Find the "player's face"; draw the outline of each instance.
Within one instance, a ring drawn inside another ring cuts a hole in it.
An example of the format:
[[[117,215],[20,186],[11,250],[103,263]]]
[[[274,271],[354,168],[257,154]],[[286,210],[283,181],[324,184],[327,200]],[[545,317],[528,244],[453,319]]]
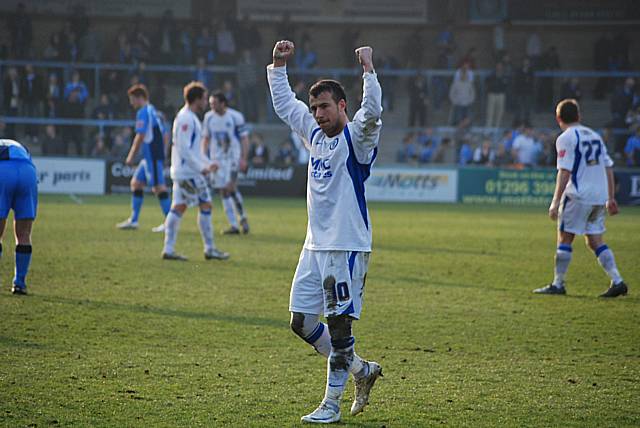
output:
[[[215,111],[215,112],[219,114],[223,114],[225,110],[226,106],[225,104],[216,98],[216,97],[212,96],[209,101],[211,109]]]
[[[309,101],[311,111],[316,121],[325,134],[332,136],[340,132],[342,124],[340,118],[346,107],[346,103],[343,99],[336,103],[332,96],[331,92],[326,91],[321,93],[316,97],[310,96]]]
[[[135,109],[136,109],[140,108],[142,103],[140,98],[132,95],[130,95],[129,98],[129,102],[131,106]]]

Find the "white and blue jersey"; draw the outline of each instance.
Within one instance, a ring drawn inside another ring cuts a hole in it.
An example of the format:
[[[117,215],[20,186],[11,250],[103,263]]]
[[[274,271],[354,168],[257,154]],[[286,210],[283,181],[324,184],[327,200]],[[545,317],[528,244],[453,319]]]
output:
[[[173,180],[182,179],[188,179],[202,176],[202,171],[208,167],[209,163],[203,153],[201,144],[202,132],[202,126],[200,121],[196,114],[191,111],[188,106],[184,106],[177,114],[173,124],[173,145],[171,161],[171,177]]]
[[[307,204],[309,218],[304,249],[316,251],[344,251],[371,252],[371,224],[365,194],[365,182],[369,176],[371,166],[375,159],[382,124],[381,89],[375,73],[364,73],[363,78],[363,98],[361,107],[339,135],[328,137],[318,126],[307,105],[296,98],[289,85],[285,67],[275,67],[269,65],[267,72],[274,108],[279,117],[310,144],[310,157],[308,165]]]
[[[37,210],[37,181],[36,170],[28,150],[18,142],[6,139],[0,139],[0,219],[6,219],[10,210],[14,211],[15,220],[35,219]]]
[[[249,135],[245,122],[244,116],[239,111],[229,108],[227,108],[224,114],[221,115],[212,110],[205,114],[203,126],[203,136],[210,140],[208,157],[214,159],[223,164],[229,163],[228,167],[234,171],[238,169],[242,152],[241,139]]]
[[[149,103],[137,110],[136,116],[135,133],[143,135],[143,159],[140,163],[136,171],[135,176],[138,181],[146,182],[152,186],[160,185],[165,183],[163,171],[165,154],[164,149],[164,125],[154,106]]]
[[[564,195],[572,200],[588,205],[605,205],[608,198],[608,182],[606,168],[613,166],[613,162],[609,156],[605,145],[600,135],[588,127],[579,124],[568,128],[556,139],[557,159],[557,170],[563,169],[571,172],[571,178],[565,190]]]

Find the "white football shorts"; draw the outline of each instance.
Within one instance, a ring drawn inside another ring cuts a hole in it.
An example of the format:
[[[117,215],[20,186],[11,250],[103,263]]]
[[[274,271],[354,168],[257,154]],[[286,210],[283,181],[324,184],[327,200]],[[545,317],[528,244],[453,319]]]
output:
[[[172,204],[175,205],[185,204],[188,206],[194,206],[203,203],[211,202],[211,197],[205,177],[201,175],[188,179],[178,179],[173,181],[172,194]]]
[[[362,308],[364,290],[370,255],[370,252],[330,251],[314,251],[303,249],[301,253],[292,284],[289,309],[292,312],[297,312],[309,314],[324,314],[324,317],[349,314],[352,318],[359,319]]]
[[[218,169],[214,173],[210,174],[210,184],[212,188],[216,189],[220,189],[225,187],[229,182],[233,181],[237,178],[238,166],[236,162],[228,161],[223,161],[219,163]]]
[[[558,218],[558,226],[560,231],[568,232],[573,234],[586,235],[596,235],[605,233],[605,218],[606,210],[604,205],[597,205],[583,204],[570,198],[565,196],[560,208]]]

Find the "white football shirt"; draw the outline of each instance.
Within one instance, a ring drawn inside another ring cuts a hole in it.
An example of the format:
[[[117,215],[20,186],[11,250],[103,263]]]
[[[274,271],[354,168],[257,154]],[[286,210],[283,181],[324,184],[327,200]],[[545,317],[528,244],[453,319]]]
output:
[[[170,174],[172,179],[187,179],[202,175],[201,171],[208,167],[208,163],[201,149],[201,124],[199,118],[185,105],[177,114],[173,124],[173,145],[171,157],[171,163]]]
[[[241,138],[248,135],[248,131],[245,124],[244,116],[239,111],[229,108],[227,108],[224,114],[220,115],[212,110],[206,113],[204,118],[203,137],[207,137],[210,141],[208,154],[210,158],[223,163],[227,158],[231,158],[235,163],[239,162],[242,153]]]
[[[608,198],[608,185],[606,168],[614,166],[600,135],[588,127],[579,124],[568,128],[556,139],[557,161],[557,168],[566,170],[571,172],[571,178],[565,190],[565,195],[584,204],[599,205],[604,205]]]
[[[361,107],[340,134],[330,138],[320,129],[305,103],[296,99],[294,92],[290,88],[285,67],[274,67],[270,64],[267,68],[267,75],[275,111],[286,124],[310,145],[307,188],[308,225],[304,248],[310,250],[371,251],[371,225],[366,200],[364,183],[370,174],[370,168],[377,155],[377,149],[382,123],[381,88],[375,73],[364,73],[363,78],[363,99]]]

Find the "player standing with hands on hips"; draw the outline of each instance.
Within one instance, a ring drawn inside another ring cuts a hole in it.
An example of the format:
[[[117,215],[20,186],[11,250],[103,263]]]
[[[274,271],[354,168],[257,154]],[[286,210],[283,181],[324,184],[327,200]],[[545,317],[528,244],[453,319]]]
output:
[[[558,222],[558,245],[555,258],[555,273],[553,283],[533,291],[538,294],[566,294],[564,278],[572,257],[572,243],[576,234],[585,235],[587,245],[594,253],[599,263],[611,279],[610,287],[599,297],[611,298],[627,294],[628,289],[618,271],[613,253],[604,242],[605,222],[606,210],[611,215],[618,214],[618,206],[614,196],[614,188],[613,163],[601,138],[596,132],[580,123],[580,113],[577,101],[573,99],[565,99],[558,104],[556,110],[556,119],[562,131],[556,142],[558,175],[553,199],[549,209],[549,215],[551,219]]]
[[[278,41],[273,49],[273,63],[267,67],[267,77],[276,114],[302,138],[307,141],[310,152],[307,189],[308,224],[306,238],[294,276],[290,297],[291,327],[293,331],[328,359],[327,381],[324,399],[315,411],[301,418],[303,422],[318,423],[338,422],[341,418],[340,403],[350,373],[354,375],[356,389],[351,414],[355,415],[361,412],[368,401],[370,391],[382,371],[379,364],[362,359],[354,351],[355,340],[352,334],[352,321],[360,318],[365,281],[371,249],[371,226],[366,203],[364,183],[369,176],[371,166],[376,157],[382,122],[381,89],[373,65],[371,47],[356,48],[356,55],[363,68],[363,101],[351,122],[348,117],[346,96],[342,84],[333,80],[319,80],[309,90],[310,111],[306,104],[296,98],[289,84],[286,69],[287,61],[293,57],[294,45],[291,41]],[[327,324],[319,322],[321,313],[326,317]]]

